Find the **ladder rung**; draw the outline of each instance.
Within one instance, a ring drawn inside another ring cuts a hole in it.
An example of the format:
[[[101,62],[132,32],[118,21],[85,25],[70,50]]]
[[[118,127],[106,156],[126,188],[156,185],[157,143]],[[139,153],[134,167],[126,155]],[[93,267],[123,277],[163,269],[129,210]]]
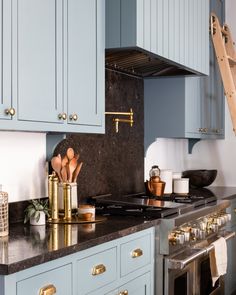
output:
[[[229,61],[230,65],[236,65],[236,59],[230,56],[227,56],[227,57]]]
[[[227,36],[228,34],[228,33],[225,29],[221,28],[221,31],[224,36]]]

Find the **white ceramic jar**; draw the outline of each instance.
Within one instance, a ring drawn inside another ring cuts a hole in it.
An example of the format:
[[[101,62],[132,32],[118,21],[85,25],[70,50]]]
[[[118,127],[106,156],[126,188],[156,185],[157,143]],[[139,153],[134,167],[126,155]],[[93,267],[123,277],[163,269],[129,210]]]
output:
[[[177,179],[174,179],[174,185],[173,192],[177,194],[188,194],[189,192],[189,178],[181,178]]]
[[[171,194],[172,192],[172,170],[168,169],[163,169],[165,170],[161,170],[160,175],[161,181],[165,182],[165,185],[164,194]]]

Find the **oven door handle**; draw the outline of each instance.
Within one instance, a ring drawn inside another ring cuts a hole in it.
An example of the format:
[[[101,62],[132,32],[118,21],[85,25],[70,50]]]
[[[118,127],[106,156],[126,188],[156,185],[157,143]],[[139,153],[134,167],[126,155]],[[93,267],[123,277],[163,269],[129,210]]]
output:
[[[226,232],[226,234],[223,234],[225,235],[218,237],[221,238],[219,237],[224,237],[226,241],[230,240],[231,238],[235,237],[235,232]],[[214,245],[211,244],[204,249],[206,249],[206,253],[208,253],[214,249]]]
[[[196,249],[196,252],[190,255],[183,259],[168,258],[167,261],[168,269],[182,269],[187,265],[193,261],[197,259],[206,254],[206,249],[204,248],[202,249]]]
[[[209,253],[209,251],[213,250],[214,248],[214,244],[213,246],[212,244],[208,246],[203,248],[194,248],[192,249],[197,251],[183,259],[168,258],[167,261],[168,269],[182,269],[187,265],[197,259]],[[226,241],[234,237],[235,236],[235,232],[226,232],[223,236],[226,240]]]

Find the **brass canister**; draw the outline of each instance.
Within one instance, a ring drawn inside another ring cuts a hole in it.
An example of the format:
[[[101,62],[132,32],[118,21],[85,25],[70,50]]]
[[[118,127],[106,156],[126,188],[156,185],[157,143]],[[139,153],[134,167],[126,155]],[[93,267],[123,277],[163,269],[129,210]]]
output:
[[[65,183],[64,187],[63,188],[64,204],[64,219],[67,220],[71,220],[72,216],[72,212],[71,195],[71,187],[69,183]]]
[[[49,203],[49,207],[50,213],[52,209],[52,205],[53,191],[53,174],[52,174],[48,176],[48,191]]]
[[[57,220],[58,218],[58,179],[57,177],[53,177],[52,182],[52,203],[51,216],[52,220]]]

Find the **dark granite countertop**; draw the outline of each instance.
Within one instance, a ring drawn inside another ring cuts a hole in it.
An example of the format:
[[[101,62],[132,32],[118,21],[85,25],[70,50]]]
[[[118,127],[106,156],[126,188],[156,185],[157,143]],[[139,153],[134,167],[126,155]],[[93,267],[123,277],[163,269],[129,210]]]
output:
[[[0,238],[0,275],[4,275],[11,274],[30,267],[80,251],[130,234],[146,229],[159,224],[160,220],[150,220],[148,221],[140,217],[120,217],[110,217],[104,222],[93,224],[54,225],[38,226],[25,226],[21,223],[17,224],[12,224],[10,227],[10,232],[8,237]]]
[[[159,224],[161,220],[146,220],[140,217],[116,217],[112,216],[102,223],[82,225],[60,225],[34,226],[25,226],[21,223],[11,224],[9,236],[0,238],[0,275],[5,275],[14,273],[40,264],[55,259],[110,241],[151,227]],[[219,199],[232,199],[236,198],[236,187],[211,187],[199,189],[196,191],[203,195],[214,195]]]

